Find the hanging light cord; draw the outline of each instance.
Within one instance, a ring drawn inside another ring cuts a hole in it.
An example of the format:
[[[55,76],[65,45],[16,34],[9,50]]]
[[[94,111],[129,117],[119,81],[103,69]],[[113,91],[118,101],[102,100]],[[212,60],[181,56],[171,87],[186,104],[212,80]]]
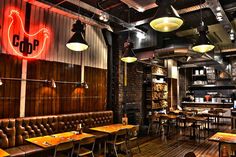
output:
[[[130,8],[129,6],[128,13],[128,22],[130,25]],[[130,41],[130,29],[129,27],[128,36],[128,41]]]
[[[204,21],[203,23],[203,19],[202,6],[202,0],[200,0],[200,15],[201,21],[201,25],[203,25]]]

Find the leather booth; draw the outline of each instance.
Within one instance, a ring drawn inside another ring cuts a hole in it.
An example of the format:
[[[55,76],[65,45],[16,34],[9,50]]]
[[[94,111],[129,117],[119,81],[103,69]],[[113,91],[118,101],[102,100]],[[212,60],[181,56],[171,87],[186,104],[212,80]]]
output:
[[[35,157],[40,155],[44,149],[35,145],[27,143],[24,139],[35,137],[49,135],[57,133],[71,131],[76,130],[77,124],[82,124],[82,126],[85,130],[91,127],[93,127],[111,124],[113,123],[113,111],[102,111],[100,112],[77,113],[73,114],[56,115],[50,116],[44,116],[28,117],[12,119],[0,119],[0,147],[6,151],[14,157],[34,156]]]

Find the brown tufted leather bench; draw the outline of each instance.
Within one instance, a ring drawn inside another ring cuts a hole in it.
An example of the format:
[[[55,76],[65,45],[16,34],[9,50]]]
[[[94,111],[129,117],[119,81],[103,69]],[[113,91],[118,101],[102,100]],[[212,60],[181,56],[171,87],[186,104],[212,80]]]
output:
[[[19,157],[23,157],[25,156],[25,152],[24,152],[20,149],[16,147],[15,146],[16,129],[15,126],[15,119],[0,119],[0,148],[6,149],[5,150],[5,151],[12,155],[11,156],[15,157],[15,156]]]
[[[11,156],[16,157],[31,156],[35,157],[38,156],[42,157],[42,151],[46,151],[44,149],[35,145],[27,143],[25,139],[39,136],[43,136],[62,132],[71,131],[76,129],[77,124],[82,124],[85,130],[91,127],[93,127],[111,124],[113,123],[113,111],[102,111],[100,112],[95,112],[81,113],[69,114],[50,116],[46,116],[28,117],[12,119],[0,119],[0,147],[6,150]],[[104,136],[104,134],[96,133],[97,137],[99,138]]]

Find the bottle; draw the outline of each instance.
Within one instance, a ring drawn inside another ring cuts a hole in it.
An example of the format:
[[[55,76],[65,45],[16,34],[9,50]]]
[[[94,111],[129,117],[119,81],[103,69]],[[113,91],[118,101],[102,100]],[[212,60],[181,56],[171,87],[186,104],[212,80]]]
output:
[[[82,134],[82,124],[77,124],[77,129],[76,129],[79,134]]]
[[[122,123],[123,125],[127,125],[128,123],[128,121],[127,114],[124,114],[123,118],[122,116]]]

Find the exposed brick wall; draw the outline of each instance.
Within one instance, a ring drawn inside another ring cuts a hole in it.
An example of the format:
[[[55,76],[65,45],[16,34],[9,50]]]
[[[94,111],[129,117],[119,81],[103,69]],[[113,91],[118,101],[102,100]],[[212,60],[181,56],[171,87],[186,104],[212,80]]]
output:
[[[143,80],[143,76],[142,72],[143,66],[141,63],[136,62],[134,63],[127,64],[127,85],[126,87],[122,86],[124,85],[124,63],[121,63],[120,66],[119,89],[119,103],[123,108],[122,113],[127,112],[128,114],[129,121],[137,124],[141,124],[141,118],[142,112],[141,114],[142,102],[142,92]],[[126,108],[125,106],[126,103]]]

